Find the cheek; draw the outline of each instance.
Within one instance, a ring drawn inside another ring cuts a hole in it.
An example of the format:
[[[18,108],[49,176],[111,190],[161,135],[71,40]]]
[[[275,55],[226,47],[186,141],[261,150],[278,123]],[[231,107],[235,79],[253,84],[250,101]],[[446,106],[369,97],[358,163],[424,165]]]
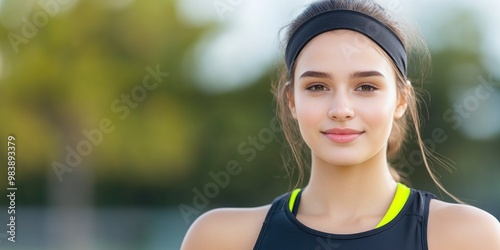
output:
[[[319,99],[296,96],[295,102],[296,106],[296,117],[301,135],[307,145],[312,145],[317,135],[317,131],[320,129],[320,125],[324,123],[325,119],[327,119],[327,112],[326,110],[328,105],[325,105],[324,101],[319,100]]]
[[[298,124],[301,128],[301,130],[306,126],[308,126],[313,123],[317,118],[316,110],[313,106],[308,104],[309,103],[301,103],[300,101],[296,103],[296,117]]]
[[[299,123],[304,125],[312,123],[317,123],[318,119],[324,119],[326,115],[325,109],[329,105],[325,105],[323,98],[308,98],[304,96],[296,95],[295,100],[296,113],[297,119]]]
[[[365,122],[373,129],[378,128],[381,130],[385,130],[390,131],[392,124],[394,120],[394,114],[396,106],[396,101],[388,101],[396,99],[388,96],[372,100],[370,103],[366,103],[362,105],[364,108],[358,110],[358,114],[364,117]]]

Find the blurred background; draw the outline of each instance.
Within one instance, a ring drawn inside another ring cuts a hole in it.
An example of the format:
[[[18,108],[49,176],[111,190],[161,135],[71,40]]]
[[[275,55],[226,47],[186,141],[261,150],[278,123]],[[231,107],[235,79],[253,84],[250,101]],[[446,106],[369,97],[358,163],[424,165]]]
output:
[[[21,0],[0,0],[0,224],[8,224],[7,138],[14,135],[16,146],[16,243],[8,242],[7,226],[0,227],[0,249],[178,249],[188,227],[203,211],[222,206],[258,206],[270,203],[274,197],[288,191],[295,183],[295,177],[288,178],[282,159],[283,137],[274,120],[274,105],[270,87],[282,62],[279,31],[311,1],[299,0],[256,1],[234,0]],[[497,0],[453,1],[382,0],[378,2],[409,24],[417,24],[432,53],[432,64],[426,77],[421,79],[419,66],[411,70],[427,107],[422,106],[423,136],[427,145],[454,162],[453,174],[434,163],[435,169],[445,187],[456,196],[500,218],[499,182],[500,142],[500,16],[494,12],[500,5]],[[414,145],[410,142],[398,166],[409,178],[413,187],[433,192],[448,200],[429,179]]]

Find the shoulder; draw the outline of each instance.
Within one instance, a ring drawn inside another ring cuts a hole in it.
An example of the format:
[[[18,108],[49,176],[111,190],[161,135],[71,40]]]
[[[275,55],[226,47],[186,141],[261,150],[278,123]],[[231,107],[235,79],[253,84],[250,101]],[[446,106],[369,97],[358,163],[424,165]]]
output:
[[[428,231],[428,237],[429,249],[451,249],[455,250],[464,249],[500,249],[500,223],[494,216],[482,210],[469,205],[453,204],[437,200],[432,200],[430,205]]]
[[[264,220],[270,207],[270,205],[253,208],[224,208],[212,210],[202,215],[192,224],[183,241],[181,249],[185,250],[198,249],[215,249],[219,250],[228,249],[252,249],[257,240],[259,234]]]

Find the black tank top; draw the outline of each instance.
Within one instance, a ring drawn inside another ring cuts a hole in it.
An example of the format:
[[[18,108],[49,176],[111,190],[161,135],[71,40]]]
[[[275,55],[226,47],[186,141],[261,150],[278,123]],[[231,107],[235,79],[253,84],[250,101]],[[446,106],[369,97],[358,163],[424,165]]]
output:
[[[332,234],[319,231],[310,228],[304,225],[296,219],[295,215],[287,208],[290,193],[285,194],[275,199],[267,215],[255,246],[253,250],[277,250],[281,249],[292,250],[390,250],[427,250],[427,224],[430,199],[437,199],[433,194],[413,189],[411,189],[411,193],[402,209],[395,218],[386,224],[378,228],[363,232],[352,234]],[[300,193],[294,206],[294,211],[296,211],[300,200]]]

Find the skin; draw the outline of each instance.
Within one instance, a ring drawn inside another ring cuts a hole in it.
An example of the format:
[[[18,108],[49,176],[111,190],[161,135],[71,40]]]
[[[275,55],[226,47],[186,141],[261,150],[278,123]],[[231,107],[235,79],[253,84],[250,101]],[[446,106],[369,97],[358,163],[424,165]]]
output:
[[[322,231],[339,234],[348,234],[366,231],[375,228],[386,212],[393,198],[397,184],[391,176],[388,168],[386,152],[387,142],[394,120],[399,118],[404,114],[407,105],[403,96],[397,94],[395,74],[387,58],[376,44],[367,38],[363,46],[356,49],[354,53],[346,53],[345,48],[362,35],[353,31],[337,30],[321,34],[310,41],[302,51],[298,58],[295,72],[293,94],[291,94],[290,111],[298,122],[302,136],[311,149],[312,160],[310,181],[303,191],[297,218],[302,223],[311,228]],[[428,232],[428,244],[430,250],[491,249],[500,249],[500,223],[491,215],[475,207],[448,203],[432,199],[430,206]],[[187,233],[182,246],[183,250],[200,249],[253,249],[270,205],[261,207],[237,209],[217,209],[207,212],[195,221]],[[324,132],[333,128],[351,128],[361,133],[353,142],[339,143],[328,139]]]

